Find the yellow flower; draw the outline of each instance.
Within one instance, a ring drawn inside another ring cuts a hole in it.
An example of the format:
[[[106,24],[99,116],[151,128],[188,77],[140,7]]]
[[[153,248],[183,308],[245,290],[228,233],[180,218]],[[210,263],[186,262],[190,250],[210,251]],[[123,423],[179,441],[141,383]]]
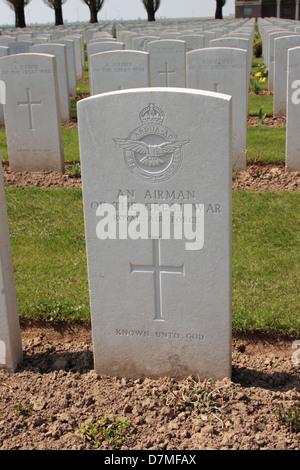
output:
[[[244,149],[243,152],[247,154],[249,150],[248,149]]]
[[[264,78],[260,78],[262,79],[259,81],[264,82],[266,81],[266,77],[262,77]]]
[[[261,76],[261,72],[259,72],[255,74],[255,77],[260,77]]]
[[[80,88],[76,88],[77,92],[80,92]]]

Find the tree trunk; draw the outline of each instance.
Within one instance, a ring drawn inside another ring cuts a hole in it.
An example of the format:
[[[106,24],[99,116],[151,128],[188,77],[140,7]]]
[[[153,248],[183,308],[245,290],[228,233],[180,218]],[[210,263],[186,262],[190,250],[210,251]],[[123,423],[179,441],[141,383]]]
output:
[[[55,24],[56,26],[65,24],[63,22],[63,20],[62,5],[60,4],[59,6],[55,7]]]
[[[93,2],[89,5],[90,11],[90,23],[98,23],[97,13],[97,9],[95,3]]]
[[[15,26],[18,28],[24,28],[26,27],[25,18],[24,8],[24,4],[23,3],[19,5],[16,5],[15,8]]]
[[[148,21],[150,22],[155,21],[155,13],[153,8],[148,8],[147,11],[148,17]]]
[[[222,0],[216,0],[216,6],[215,19],[223,19],[223,14],[222,9],[224,5],[224,1]]]

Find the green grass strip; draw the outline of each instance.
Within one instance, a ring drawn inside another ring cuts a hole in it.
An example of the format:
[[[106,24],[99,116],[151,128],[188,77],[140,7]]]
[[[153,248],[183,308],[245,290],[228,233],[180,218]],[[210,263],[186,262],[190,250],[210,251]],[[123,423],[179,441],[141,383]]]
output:
[[[81,189],[32,189],[6,188],[8,211],[18,300],[20,316],[48,320],[52,322],[63,320],[68,321],[90,318],[89,298]],[[280,333],[300,334],[299,299],[300,272],[299,229],[299,217],[300,193],[262,193],[234,192],[233,197],[233,331],[274,331]]]

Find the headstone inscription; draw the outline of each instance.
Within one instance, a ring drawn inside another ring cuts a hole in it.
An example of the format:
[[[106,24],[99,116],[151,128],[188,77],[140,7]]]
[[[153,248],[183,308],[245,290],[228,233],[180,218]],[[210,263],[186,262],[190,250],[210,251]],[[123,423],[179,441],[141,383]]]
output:
[[[89,60],[90,66],[90,89],[91,95],[117,90],[132,88],[145,87],[149,86],[149,53],[140,51],[114,50],[91,55]]]
[[[231,374],[231,96],[210,92],[165,87],[119,91],[90,97],[78,103],[78,114],[85,222],[95,365],[96,373],[136,378],[166,376],[184,377],[194,374],[204,377],[222,378]]]

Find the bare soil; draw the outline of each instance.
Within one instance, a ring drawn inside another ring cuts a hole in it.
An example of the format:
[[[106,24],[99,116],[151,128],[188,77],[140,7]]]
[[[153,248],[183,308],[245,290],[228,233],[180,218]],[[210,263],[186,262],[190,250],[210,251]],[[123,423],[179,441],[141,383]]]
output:
[[[0,450],[86,450],[95,448],[93,440],[81,432],[80,428],[90,422],[95,423],[106,416],[111,424],[117,419],[130,421],[130,425],[119,446],[119,450],[176,451],[207,450],[300,450],[300,431],[293,427],[295,420],[284,423],[277,418],[280,405],[287,411],[296,403],[300,404],[300,350],[294,342],[297,338],[252,334],[233,336],[232,349],[232,376],[216,382],[198,377],[189,377],[184,380],[177,380],[170,378],[134,380],[98,375],[93,371],[93,354],[90,324],[52,325],[21,321],[21,328],[24,357],[16,372],[0,369]],[[256,162],[248,165],[247,171],[233,176],[233,190],[260,191],[299,191],[300,172],[286,172],[283,164],[277,164]],[[5,187],[42,187],[46,188],[81,187],[81,179],[71,178],[67,170],[64,175],[53,172],[12,172],[7,164],[3,164]],[[117,445],[104,439],[104,434],[98,436],[101,450],[115,451]]]
[[[298,191],[300,188],[300,172],[287,172],[283,163],[252,162],[254,163],[249,163],[246,171],[233,174],[233,180],[232,184],[233,190],[239,190],[256,192],[269,191],[273,191],[277,192],[284,191]],[[53,171],[21,172],[11,171],[7,162],[3,162],[3,175],[6,188],[10,186],[24,188],[32,187],[49,188],[67,188],[74,187],[81,188],[81,178],[72,178],[68,169],[69,164],[67,162],[65,174],[61,174]]]
[[[300,400],[300,364],[293,363],[292,356],[298,352],[293,347],[293,339],[259,335],[237,335],[233,337],[232,356],[233,368],[231,378],[213,382],[196,377],[189,377],[185,380],[175,380],[170,378],[135,380],[98,375],[94,372],[91,333],[89,324],[51,326],[39,324],[21,323],[24,358],[16,372],[0,369],[0,450],[83,450],[94,449],[93,442],[82,434],[80,427],[90,422],[94,423],[106,416],[110,423],[117,419],[130,421],[130,425],[119,448],[123,450],[263,450],[300,450],[300,433],[280,422],[277,414],[279,405],[284,405],[286,410]],[[115,450],[114,444],[104,440],[99,450]],[[191,392],[196,392],[193,401],[188,397]],[[199,399],[204,397],[207,389],[206,401]]]

